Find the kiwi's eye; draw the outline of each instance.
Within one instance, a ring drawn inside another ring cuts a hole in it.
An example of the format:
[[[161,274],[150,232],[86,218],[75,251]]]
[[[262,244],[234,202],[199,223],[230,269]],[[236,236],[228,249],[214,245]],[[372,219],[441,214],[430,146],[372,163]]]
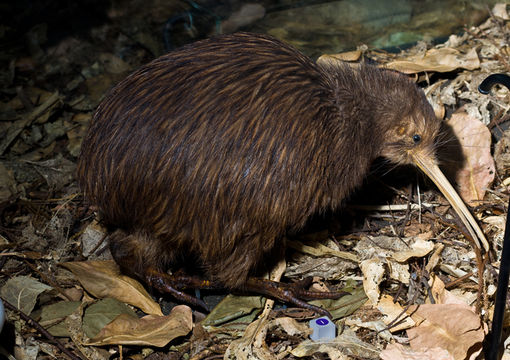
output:
[[[415,144],[419,144],[421,141],[421,136],[418,134],[414,134],[412,138]]]

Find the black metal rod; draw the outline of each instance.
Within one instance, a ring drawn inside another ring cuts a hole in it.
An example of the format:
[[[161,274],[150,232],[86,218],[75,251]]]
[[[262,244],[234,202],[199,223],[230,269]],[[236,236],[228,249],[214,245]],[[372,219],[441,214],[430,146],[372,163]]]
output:
[[[499,84],[503,85],[509,89],[510,89],[510,76],[509,76],[505,74],[492,74],[482,81],[478,88],[479,92],[483,94],[489,94],[489,93],[491,89],[495,84]]]
[[[503,322],[506,303],[507,293],[509,281],[510,269],[510,217],[507,212],[507,216],[500,265],[498,279],[498,283],[495,302],[495,306],[492,323],[492,328],[488,350],[486,357],[487,360],[494,360],[498,359],[498,354],[500,346],[503,327]],[[509,209],[510,207],[510,201],[509,203]]]
[[[495,307],[492,322],[492,328],[486,353],[485,360],[497,360],[501,343],[504,316],[510,272],[510,218],[507,211],[507,216],[503,244],[502,254],[501,255],[497,289],[495,303]],[[500,84],[505,86],[510,89],[510,77],[505,74],[493,74],[489,76],[479,85],[478,90],[483,94],[488,94],[491,88],[496,84]],[[510,210],[510,199],[508,208]]]

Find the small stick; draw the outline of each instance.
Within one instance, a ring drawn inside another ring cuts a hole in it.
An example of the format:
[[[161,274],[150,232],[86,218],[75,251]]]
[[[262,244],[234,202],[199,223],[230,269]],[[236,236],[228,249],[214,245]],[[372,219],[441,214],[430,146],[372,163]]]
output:
[[[62,99],[58,92],[55,92],[42,104],[35,108],[29,113],[24,115],[22,119],[18,120],[8,129],[7,133],[3,139],[0,143],[0,155],[2,155],[9,146],[14,140],[21,132],[25,128],[28,126],[36,119],[47,111],[51,109],[59,103]]]
[[[4,304],[6,308],[16,313],[24,320],[49,340],[54,343],[57,348],[58,348],[66,355],[72,360],[82,360],[82,358],[77,356],[73,352],[69,350],[59,341],[45,329],[37,322],[20,310],[11,304],[4,298],[1,295],[0,298]]]
[[[73,299],[67,294],[65,292],[56,282],[44,273],[38,270],[37,267],[26,260],[23,260],[26,265],[28,266],[35,272],[45,281],[47,282],[56,290],[69,301],[73,301],[75,299]]]
[[[474,275],[472,271],[454,280],[449,282],[450,283],[445,284],[445,289],[449,289],[468,279],[472,276]]]

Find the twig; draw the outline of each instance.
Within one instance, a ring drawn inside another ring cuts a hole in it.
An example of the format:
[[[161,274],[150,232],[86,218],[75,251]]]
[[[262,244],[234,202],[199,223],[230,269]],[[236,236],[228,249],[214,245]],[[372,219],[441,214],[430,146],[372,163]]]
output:
[[[487,296],[486,289],[484,285],[484,270],[486,267],[488,256],[483,256],[479,248],[474,249],[477,261],[478,273],[478,285],[477,304],[476,309],[478,314],[481,314],[482,310],[482,302],[487,304]],[[488,309],[488,305],[484,308]]]
[[[67,294],[65,292],[59,285],[45,274],[37,269],[37,267],[26,260],[24,259],[25,264],[29,266],[32,270],[33,271],[37,273],[42,279],[48,283],[69,301],[73,301],[75,299],[73,299]]]
[[[455,286],[459,283],[470,278],[470,277],[474,275],[472,271],[454,280],[449,282],[450,283],[445,284],[445,289],[449,289]]]
[[[61,98],[57,91],[42,104],[35,108],[31,112],[27,114],[21,119],[17,121],[8,129],[7,133],[2,142],[0,142],[0,155],[2,155],[9,146],[12,143],[25,127],[29,126],[32,122],[47,111],[53,108],[57,103],[61,101]]]
[[[226,351],[228,347],[228,344],[216,344],[204,349],[190,358],[190,360],[194,360],[211,359],[215,358],[222,359],[223,355]]]
[[[379,205],[348,205],[349,208],[360,210],[373,211],[406,211],[409,207],[411,211],[412,210],[420,210],[424,207],[431,208],[439,205],[437,204],[427,203],[423,203],[419,204],[411,203],[410,205],[406,204],[401,204]]]
[[[482,306],[481,305],[482,300],[486,297],[484,286],[484,278],[483,276],[486,263],[487,257],[483,257],[478,247],[474,246],[474,240],[471,236],[463,227],[458,224],[449,222],[444,219],[441,215],[437,214],[441,222],[446,225],[454,228],[458,231],[464,235],[464,236],[471,244],[476,256],[478,272],[478,289],[476,311],[480,315]]]
[[[82,360],[82,358],[78,356],[71,351],[66,348],[61,342],[52,335],[37,322],[20,310],[11,304],[4,298],[1,295],[0,298],[3,302],[5,307],[9,310],[14,312],[20,316],[24,320],[50,341],[54,343],[54,345],[72,360]]]

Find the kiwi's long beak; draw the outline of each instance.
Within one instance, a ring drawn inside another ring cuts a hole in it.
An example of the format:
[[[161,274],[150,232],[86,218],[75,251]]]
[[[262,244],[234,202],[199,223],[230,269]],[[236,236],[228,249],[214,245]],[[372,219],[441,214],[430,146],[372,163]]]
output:
[[[426,153],[420,152],[416,152],[411,155],[415,163],[436,185],[445,196],[453,207],[470,233],[478,248],[482,248],[481,244],[483,244],[483,248],[487,251],[489,250],[489,245],[482,231],[469,211],[460,197],[439,168],[436,160]]]

